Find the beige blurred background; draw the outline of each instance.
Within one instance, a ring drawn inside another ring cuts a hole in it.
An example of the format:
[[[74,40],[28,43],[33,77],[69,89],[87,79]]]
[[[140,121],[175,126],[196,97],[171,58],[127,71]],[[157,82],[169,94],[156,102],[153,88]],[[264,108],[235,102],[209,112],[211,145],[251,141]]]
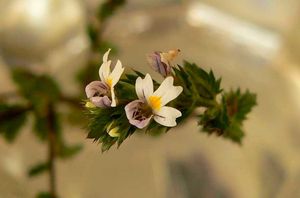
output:
[[[85,148],[79,155],[70,160],[58,162],[58,191],[62,198],[188,198],[213,197],[246,198],[300,197],[300,23],[300,0],[229,0],[225,1],[219,0],[129,0],[127,5],[120,9],[110,21],[105,33],[105,38],[114,42],[120,48],[118,56],[124,65],[152,73],[146,63],[145,54],[152,51],[180,48],[182,52],[177,60],[178,64],[184,59],[197,63],[207,69],[213,69],[217,75],[222,77],[225,88],[248,88],[258,94],[258,104],[245,123],[246,136],[241,147],[226,140],[198,132],[195,120],[191,119],[181,126],[158,138],[136,135],[128,139],[119,149],[113,148],[108,153],[101,154],[99,145],[85,138],[85,131],[75,126],[65,126],[67,141],[72,142],[82,142]],[[35,68],[37,72],[47,72],[54,76],[63,86],[63,90],[68,93],[78,92],[78,88],[73,81],[73,74],[86,64],[89,45],[85,30],[87,12],[93,9],[98,0],[0,0],[0,93],[16,89],[9,77],[9,69],[16,64]],[[44,159],[47,146],[40,144],[30,132],[30,122],[12,146],[0,138],[0,198],[22,198],[33,197],[39,191],[47,189],[47,175],[31,179],[27,177],[27,168],[36,162]]]

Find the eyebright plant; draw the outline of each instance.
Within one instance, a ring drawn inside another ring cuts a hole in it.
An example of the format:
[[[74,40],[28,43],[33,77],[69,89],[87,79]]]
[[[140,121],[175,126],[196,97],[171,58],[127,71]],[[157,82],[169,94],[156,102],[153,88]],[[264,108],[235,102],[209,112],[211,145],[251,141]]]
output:
[[[108,58],[109,50],[103,55],[103,62],[99,70],[99,74],[101,81],[94,81],[88,84],[85,89],[87,98],[85,106],[89,120],[87,137],[101,143],[103,152],[107,150],[116,143],[119,147],[123,141],[134,133],[143,131],[152,135],[158,135],[166,132],[171,128],[183,123],[183,121],[192,116],[196,108],[203,107],[206,109],[197,116],[199,126],[201,126],[201,131],[210,134],[216,134],[237,143],[241,143],[244,133],[242,129],[244,120],[246,119],[248,114],[256,104],[256,95],[248,91],[242,92],[238,89],[227,92],[222,90],[220,86],[221,82],[220,78],[216,78],[212,71],[207,72],[193,63],[185,62],[181,65],[172,65],[172,62],[181,50],[177,49],[166,52],[155,52],[147,55],[147,60],[150,66],[164,78],[161,83],[156,81],[148,74],[144,74],[135,70],[131,73],[125,74],[121,79],[124,69],[119,59],[111,73],[111,62]]]

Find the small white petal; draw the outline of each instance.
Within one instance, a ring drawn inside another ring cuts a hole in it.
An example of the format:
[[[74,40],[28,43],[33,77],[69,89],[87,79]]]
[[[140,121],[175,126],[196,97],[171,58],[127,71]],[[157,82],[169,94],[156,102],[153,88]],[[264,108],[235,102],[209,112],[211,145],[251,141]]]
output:
[[[110,74],[110,69],[111,61],[106,61],[108,62],[103,62],[99,69],[99,75],[102,82],[106,82],[106,81],[108,78]]]
[[[147,98],[153,94],[153,82],[151,76],[148,74],[147,73],[144,79],[143,79],[140,77],[137,78],[135,88],[136,88],[136,92],[139,99],[143,99],[144,100],[149,99]]]
[[[124,67],[123,69],[122,64],[120,60],[118,60],[114,69],[110,75],[109,74],[109,78],[111,78],[112,82],[112,86],[111,84],[112,87],[116,85],[119,80],[121,76],[124,71]]]
[[[176,118],[180,117],[182,115],[180,111],[172,107],[169,107],[165,106],[161,108],[160,111],[156,112],[155,111],[154,119],[156,122],[164,126],[171,127],[173,127],[177,125],[176,120]]]
[[[173,100],[178,97],[183,90],[184,89],[180,86],[172,86],[172,88],[171,86],[162,97],[161,100],[161,105],[163,106],[167,104],[169,102]]]
[[[111,50],[112,49],[108,49],[104,55],[103,56],[103,62],[107,62],[108,60],[108,56]]]
[[[111,107],[116,107],[116,100],[115,96],[114,89],[115,88],[111,87],[111,98],[112,100]]]
[[[155,96],[161,97],[161,105],[163,106],[167,104],[169,102],[177,97],[183,90],[184,89],[180,86],[174,86],[173,84],[174,80],[173,77],[167,77],[162,83],[160,86],[153,94]]]
[[[159,88],[152,94],[158,96],[163,96],[168,89],[173,86],[174,79],[172,79],[174,78],[170,76],[164,79],[164,80],[159,87]]]

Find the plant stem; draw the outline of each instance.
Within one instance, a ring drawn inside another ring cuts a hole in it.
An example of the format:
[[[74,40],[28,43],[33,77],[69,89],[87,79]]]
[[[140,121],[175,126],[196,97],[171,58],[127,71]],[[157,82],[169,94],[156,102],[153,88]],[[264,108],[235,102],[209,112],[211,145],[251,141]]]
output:
[[[52,198],[57,198],[56,187],[56,170],[55,166],[56,156],[56,137],[57,133],[55,125],[55,115],[54,108],[52,104],[49,104],[48,109],[48,152],[49,172],[49,189],[51,197]]]

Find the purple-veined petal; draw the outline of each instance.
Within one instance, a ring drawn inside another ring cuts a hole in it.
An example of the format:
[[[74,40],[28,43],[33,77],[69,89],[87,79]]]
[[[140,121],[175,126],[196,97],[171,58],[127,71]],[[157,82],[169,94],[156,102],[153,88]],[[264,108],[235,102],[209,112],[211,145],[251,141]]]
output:
[[[108,89],[109,89],[107,85],[104,83],[100,81],[93,81],[87,85],[85,89],[86,94],[87,98],[89,98],[93,97],[97,95],[106,95],[108,93]]]
[[[148,115],[143,115],[143,112],[140,111],[142,106],[147,104],[142,100],[134,100],[126,105],[125,108],[126,115],[128,120],[129,120],[129,123],[135,126],[140,129],[141,129],[147,126],[149,123],[153,115],[152,114]]]
[[[91,97],[90,100],[95,106],[103,108],[111,107],[111,100],[107,97],[109,96],[105,96],[101,97],[97,96],[95,97]]]

